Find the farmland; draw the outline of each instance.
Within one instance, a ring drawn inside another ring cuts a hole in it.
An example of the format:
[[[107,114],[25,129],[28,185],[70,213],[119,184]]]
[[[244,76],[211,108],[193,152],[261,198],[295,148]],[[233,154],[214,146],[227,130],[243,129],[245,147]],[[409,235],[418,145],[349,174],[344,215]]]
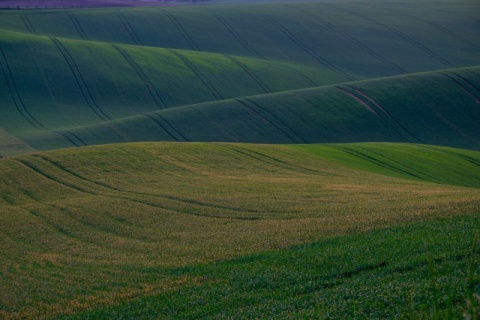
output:
[[[83,9],[70,1],[54,1],[15,6],[1,0],[0,27],[0,315],[4,319],[259,318],[442,318],[478,317],[480,286],[479,252],[480,212],[480,5],[472,1],[277,1],[132,1],[86,1]]]
[[[2,279],[2,305],[9,305],[11,309],[4,316],[38,316],[40,310],[48,315],[74,312],[95,307],[102,301],[108,304],[122,302],[115,299],[141,296],[165,290],[178,292],[203,283],[204,276],[188,272],[175,277],[169,274],[176,268],[198,265],[200,269],[220,260],[307,243],[401,225],[465,216],[464,242],[462,264],[468,262],[468,253],[478,221],[477,215],[480,205],[478,185],[479,174],[475,164],[480,161],[480,153],[447,148],[384,144],[311,146],[189,143],[148,143],[144,144],[125,144],[82,148],[23,156],[1,160],[1,175],[11,183],[2,187]],[[377,152],[417,153],[416,158],[398,158],[379,165],[384,160]],[[378,156],[366,160],[352,155],[352,150]],[[444,165],[441,171],[426,165],[435,160]],[[440,250],[431,254],[438,258],[450,254]],[[405,171],[409,161],[415,161],[418,167]],[[433,247],[439,244],[441,237],[431,241]],[[459,186],[448,184],[449,180],[458,181]],[[461,287],[454,295],[466,294]],[[293,254],[283,249],[277,254]],[[432,175],[436,179],[435,183],[427,181]],[[459,272],[467,272],[465,268],[457,266]],[[346,259],[344,268],[351,268]],[[341,161],[353,164],[346,167]]]

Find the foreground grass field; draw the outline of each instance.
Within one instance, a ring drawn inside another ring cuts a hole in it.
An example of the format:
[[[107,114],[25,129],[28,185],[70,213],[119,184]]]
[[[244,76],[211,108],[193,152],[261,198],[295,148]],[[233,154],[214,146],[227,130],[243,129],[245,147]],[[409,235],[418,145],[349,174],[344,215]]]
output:
[[[438,223],[449,226],[442,238],[435,229],[423,234],[430,250],[421,246],[407,256],[410,249],[400,241],[394,255],[386,247],[370,256],[359,253],[383,238],[380,233],[368,235],[371,231],[388,227],[478,214],[480,209],[479,170],[480,156],[478,152],[447,148],[393,144],[327,145],[294,146],[182,143],[151,143],[88,147],[2,159],[0,165],[2,180],[0,187],[1,250],[2,312],[5,317],[47,317],[121,303],[120,307],[95,311],[116,318],[118,314],[131,312],[153,317],[156,313],[184,317],[203,316],[240,311],[246,316],[255,311],[250,306],[274,288],[260,284],[265,280],[278,288],[290,280],[297,284],[259,303],[258,315],[268,316],[280,304],[285,304],[285,310],[278,309],[278,315],[322,314],[329,308],[319,303],[307,308],[314,296],[302,294],[300,288],[316,286],[329,274],[335,275],[363,268],[379,277],[394,277],[400,287],[403,277],[425,274],[425,262],[407,272],[388,272],[426,259],[420,252],[431,252],[440,275],[447,277],[456,269],[455,281],[465,272],[474,231],[479,229],[478,218]],[[235,288],[224,287],[226,281],[241,281],[257,271],[250,265],[242,276],[234,271],[242,267],[242,260],[216,265],[217,261],[324,240],[350,234],[358,234],[358,244],[351,238],[316,244],[310,248],[282,251],[271,254],[283,256],[277,264],[267,256],[246,259],[267,273],[286,272],[288,257],[299,254],[297,250],[306,250],[305,268],[318,260],[308,258],[323,251],[322,246],[328,246],[324,261],[334,261],[336,253],[358,252],[359,263],[347,259],[335,270],[327,263],[318,271],[302,276],[301,262],[293,262],[291,278],[282,276],[277,281],[262,274],[252,280],[252,297],[238,297]],[[431,293],[424,284],[416,287],[406,284],[400,289],[410,293],[413,303],[398,312],[402,314],[431,314]],[[453,298],[454,311],[458,313],[463,305],[463,281],[450,291],[442,293],[443,300]],[[213,304],[209,310],[199,307],[225,290],[230,309]],[[191,289],[198,298],[199,309],[186,307],[184,300],[175,297],[190,296]],[[352,290],[360,290],[357,275],[347,282]],[[453,247],[443,250],[436,245],[450,239]],[[299,300],[289,297],[298,288]],[[388,251],[390,255],[385,270],[383,261]],[[215,267],[220,273],[216,281],[208,277],[214,277]],[[380,264],[378,273],[368,266]],[[172,300],[164,301],[163,290]],[[455,223],[466,224],[455,230]],[[240,310],[234,307],[240,298]],[[365,315],[376,313],[364,309]],[[404,232],[417,232],[407,227]],[[343,241],[353,247],[345,247]]]

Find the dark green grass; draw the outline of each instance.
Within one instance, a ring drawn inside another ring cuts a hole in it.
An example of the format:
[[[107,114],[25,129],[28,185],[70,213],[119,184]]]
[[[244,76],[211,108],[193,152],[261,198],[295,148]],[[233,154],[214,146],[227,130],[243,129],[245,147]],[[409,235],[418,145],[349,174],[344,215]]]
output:
[[[166,270],[144,269],[144,274],[154,278],[156,273],[166,274],[170,277],[200,278],[201,280],[181,288],[139,297],[130,302],[97,308],[92,311],[61,319],[107,318],[126,319],[136,318],[153,319],[158,317],[191,319],[198,318],[324,318],[331,319],[346,318],[369,319],[402,318],[460,318],[466,310],[469,291],[480,293],[480,275],[478,265],[478,247],[473,244],[477,240],[480,231],[479,214],[468,217],[440,220],[404,227],[342,237],[283,250],[247,256],[233,260],[213,264]]]
[[[361,2],[348,3],[295,2],[270,4],[242,4],[156,8],[61,10],[8,10],[0,12],[0,127],[11,135],[38,149],[49,149],[116,142],[166,140],[264,142],[268,143],[390,141],[416,142],[478,149],[478,118],[479,82],[476,68],[470,73],[458,68],[479,65],[478,24],[474,14],[478,6],[469,2],[420,3],[378,3],[373,7]],[[254,98],[260,107],[230,100],[251,96],[424,71],[447,70],[452,70],[433,79],[428,75],[388,81],[388,88],[355,82],[356,89],[374,98],[388,112],[379,119],[342,92],[329,88],[319,96],[311,92]],[[176,112],[160,113],[174,129],[148,118],[142,114],[179,106],[190,106]],[[131,122],[122,118],[143,115]],[[471,84],[454,74],[458,70]],[[196,106],[207,101],[214,104]],[[452,112],[456,108],[462,108],[462,112]]]
[[[431,144],[480,150],[480,130],[478,124],[480,120],[480,79],[477,68],[465,68],[358,82],[342,85],[286,92],[175,108],[123,119],[98,125],[70,129],[88,145],[140,141],[212,141],[235,142],[288,143],[374,142],[380,141]],[[26,135],[21,139],[39,149],[55,149],[62,141],[62,137],[46,132],[32,136]]]
[[[311,86],[305,76],[315,79],[320,84],[330,83],[336,77],[327,71],[311,70],[299,65],[203,53],[171,51],[164,49],[135,47],[59,39],[5,32],[2,36],[2,47],[0,78],[2,107],[1,127],[13,134],[41,129],[57,129],[89,124],[165,108],[205,101],[300,88]]]
[[[56,10],[13,12],[2,12],[0,28],[24,32],[77,39],[212,52],[294,61],[322,66],[326,61],[350,76],[367,77],[398,74],[397,65],[409,72],[416,72],[455,66],[466,66],[478,63],[478,50],[474,44],[479,42],[475,14],[478,7],[470,2],[448,2],[438,6],[435,2],[410,3],[378,3],[370,5],[361,2],[353,3],[298,3],[270,4],[236,4],[225,6],[206,6],[167,8]],[[438,28],[436,24],[444,25],[448,23],[447,31]],[[65,27],[56,28],[57,24]],[[416,59],[409,59],[413,54]],[[457,55],[459,49],[463,54]]]

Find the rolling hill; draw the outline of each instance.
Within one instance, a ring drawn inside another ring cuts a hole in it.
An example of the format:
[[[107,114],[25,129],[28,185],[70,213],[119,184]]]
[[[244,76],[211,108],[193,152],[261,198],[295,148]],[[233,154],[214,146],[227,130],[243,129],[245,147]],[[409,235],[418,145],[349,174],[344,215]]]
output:
[[[475,6],[467,2],[459,4],[421,2],[413,13],[407,4],[386,3],[376,6],[367,6],[361,2],[349,3],[298,2],[271,4],[261,3],[150,8],[61,10],[0,10],[0,99],[1,103],[0,128],[32,148],[43,150],[86,145],[138,141],[182,140],[278,143],[359,142],[367,141],[416,142],[479,149],[477,122],[480,91],[478,72],[480,52]],[[292,91],[315,87],[307,93]],[[13,153],[6,149],[2,154]]]
[[[0,159],[2,181],[0,185],[1,251],[0,267],[2,283],[1,304],[9,308],[1,310],[3,317],[47,317],[84,310],[163,290],[182,290],[201,280],[190,276],[170,277],[167,269],[213,262],[271,249],[283,248],[349,234],[441,218],[478,215],[480,205],[479,176],[480,152],[456,149],[404,144],[263,145],[194,143],[146,143],[112,145],[78,148]],[[478,229],[478,219],[469,220],[469,228]],[[440,249],[435,257],[443,256]],[[426,295],[414,290],[415,294]]]
[[[343,0],[265,1],[212,0],[188,5],[148,7],[119,8],[0,10],[0,258],[0,319],[61,319],[326,318],[414,318],[452,319],[480,317],[480,273],[478,268],[480,212],[480,5],[472,0],[411,1]],[[122,0],[115,3],[129,6],[136,1]]]

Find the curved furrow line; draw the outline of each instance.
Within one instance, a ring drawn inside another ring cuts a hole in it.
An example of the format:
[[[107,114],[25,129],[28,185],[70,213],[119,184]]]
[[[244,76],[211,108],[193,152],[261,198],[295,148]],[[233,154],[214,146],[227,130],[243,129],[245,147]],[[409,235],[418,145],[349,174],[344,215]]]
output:
[[[272,118],[284,128],[282,131],[287,132],[292,137],[292,141],[296,143],[307,143],[297,132],[286,123],[279,118],[274,115],[274,114],[270,113],[266,110],[258,103],[248,98],[243,98],[243,100],[245,100],[254,105],[258,109],[262,111],[267,116]]]
[[[480,97],[478,97],[476,93],[471,89],[473,86],[471,83],[464,81],[467,80],[457,74],[452,72],[445,72],[442,74],[451,80],[456,84],[468,95],[478,104],[480,104]],[[455,78],[458,77],[459,79]],[[469,87],[470,84],[470,88]]]
[[[133,29],[128,21],[122,13],[117,13],[117,16],[120,20],[125,28],[127,32],[130,36],[136,45],[140,45],[141,46],[143,45],[138,36]]]
[[[478,87],[473,83],[469,80],[463,76],[455,72],[451,71],[448,72],[451,74],[452,74],[461,79],[476,91],[480,92],[480,88]]]
[[[314,20],[321,22],[322,24],[330,29],[346,38],[357,46],[376,59],[389,66],[402,74],[408,73],[406,70],[379,54],[359,40],[346,32],[341,30],[331,23],[320,17],[309,12],[301,10],[297,10],[308,16]]]
[[[371,97],[366,94],[366,93],[355,87],[350,85],[340,87],[336,87],[336,88],[349,93],[365,103],[367,105],[371,107],[380,118],[384,121],[400,136],[404,139],[409,142],[417,142],[421,143],[422,142],[418,139],[411,133],[376,101]]]
[[[173,212],[179,214],[183,214],[204,218],[209,218],[229,220],[238,220],[242,221],[249,220],[259,220],[262,218],[254,217],[249,217],[229,216],[225,215],[225,216],[210,214],[203,214],[196,212],[182,210],[178,210],[167,207],[161,206],[155,203],[145,201],[131,200],[130,201],[139,203],[140,204],[152,207],[153,208],[160,209]],[[247,212],[242,210],[243,211],[239,211],[243,213]],[[263,212],[253,212],[256,213],[265,213]]]
[[[436,177],[424,172],[419,170],[419,169],[412,168],[408,166],[401,162],[396,161],[394,158],[389,158],[390,163],[399,166],[394,168],[398,168],[403,167],[408,170],[412,170],[426,178],[428,178],[430,182],[431,181],[439,183],[442,183],[442,181],[437,179]],[[385,157],[385,155],[383,154],[370,149],[371,150],[366,150],[370,153],[380,157]]]
[[[378,117],[383,120],[381,116],[368,104],[364,101],[352,93],[348,90],[342,87],[338,86],[336,88],[341,91],[348,96],[356,101],[364,107],[369,111]]]
[[[311,174],[312,173],[323,176],[333,176],[333,174],[328,174],[326,173],[290,163],[286,161],[281,160],[256,151],[244,148],[240,148],[236,146],[227,145],[226,147],[231,150],[242,155],[256,160],[263,163],[270,165],[274,164],[279,167],[289,170]]]
[[[445,65],[451,68],[455,68],[455,66],[431,50],[421,44],[406,34],[394,27],[378,21],[370,17],[364,15],[360,13],[343,8],[340,9],[355,16],[360,17],[365,20],[369,21],[374,24],[389,30],[393,33],[424,52],[433,58]]]
[[[85,219],[82,219],[82,215],[75,214],[71,211],[63,207],[51,204],[50,205],[51,207],[59,211],[62,215],[67,216],[71,219],[80,224],[87,227],[90,230],[94,230],[101,234],[111,235],[113,236],[145,242],[145,240],[141,237],[133,237],[128,234],[116,232],[115,228],[104,227],[98,223],[89,221]],[[86,238],[75,236],[77,238],[83,243],[91,244],[97,246],[103,246],[104,242],[93,241]],[[118,220],[104,212],[101,213],[112,219],[118,221]],[[132,202],[128,199],[124,199],[127,201]]]
[[[8,63],[7,59],[2,47],[0,45],[0,67],[3,71],[3,74],[9,91],[16,108],[20,115],[27,121],[36,129],[46,129],[46,127],[41,123],[29,112],[24,103],[19,92],[10,67]]]
[[[413,20],[420,20],[424,23],[432,27],[437,29],[442,32],[456,39],[461,41],[475,49],[475,50],[480,51],[480,46],[474,43],[458,34],[455,33],[439,24],[435,22],[426,20],[424,19],[420,16],[415,16],[404,13],[397,10],[388,9],[391,13],[397,16],[401,15],[402,16],[407,17]]]
[[[351,81],[357,80],[355,77],[333,65],[324,58],[311,49],[305,44],[295,35],[286,28],[272,17],[262,12],[258,13],[263,16],[278,28],[295,44],[306,53],[312,57],[312,58],[326,67],[336,72],[341,74]]]
[[[79,144],[72,139],[66,134],[60,131],[55,131],[55,132],[63,137],[75,146],[77,147],[81,146]]]
[[[75,14],[71,12],[67,12],[67,14],[69,17],[76,30],[80,36],[83,40],[89,40],[89,39],[82,27],[78,20],[78,19]]]
[[[182,34],[184,38],[192,50],[199,51],[201,51],[197,44],[195,42],[187,32],[178,20],[178,19],[173,16],[168,10],[162,10],[162,11],[174,24],[177,28]]]
[[[111,186],[111,185],[86,178],[54,161],[44,155],[38,154],[34,155],[34,157],[39,158],[49,163],[53,166],[70,175],[89,184],[100,186],[108,190],[113,191],[117,194],[105,195],[102,196],[124,199],[168,210],[184,213],[193,214],[190,212],[182,211],[168,207],[159,205],[151,202],[147,202],[143,199],[141,200],[128,196],[132,194],[157,198],[161,198],[166,200],[170,200],[182,203],[198,205],[202,207],[219,209],[245,213],[263,213],[263,211],[249,210],[244,210],[239,208],[219,205],[215,205],[196,200],[183,198],[175,196],[169,195],[145,193],[143,192],[127,190]],[[89,193],[95,195],[103,195],[101,194],[90,191]],[[126,195],[121,197],[118,193]]]
[[[60,225],[52,221],[36,210],[32,209],[26,211],[30,213],[30,214],[43,221],[61,234],[70,238],[74,238],[79,240],[81,239],[77,237]]]
[[[28,31],[32,34],[38,35],[38,34],[32,24],[30,20],[26,16],[22,16],[22,19]]]
[[[318,84],[313,80],[309,77],[300,71],[294,68],[289,66],[289,69],[293,72],[294,72],[299,75],[309,83],[311,87],[318,87]]]
[[[256,50],[251,46],[249,44],[238,32],[227,20],[220,15],[213,11],[209,10],[204,10],[206,11],[216,18],[231,34],[246,50],[250,52],[254,55],[262,59],[264,58],[256,52]]]
[[[292,136],[287,133],[283,131],[271,121],[268,117],[268,115],[263,114],[256,110],[246,102],[239,98],[235,100],[249,110],[249,112],[253,114],[255,116],[262,119],[267,123],[271,125],[273,129],[274,129],[279,133],[287,138],[294,143],[296,143],[295,139]]]
[[[164,124],[165,127],[172,132],[174,132],[177,137],[179,137],[180,138],[176,141],[181,141],[188,142],[189,140],[179,131],[166,119],[161,115],[157,113],[152,113],[151,115],[157,118],[157,120]]]
[[[187,66],[212,93],[216,100],[224,100],[224,98],[221,94],[211,83],[206,77],[202,75],[198,69],[196,68],[194,64],[189,61],[186,57],[175,50],[169,49],[168,50],[176,56]]]
[[[84,99],[93,112],[103,121],[111,120],[101,109],[97,104],[94,99],[81,73],[80,72],[78,67],[74,60],[68,51],[65,47],[59,40],[55,38],[51,38],[52,43],[53,42],[64,58],[71,71],[76,82],[79,87]]]
[[[173,140],[178,142],[179,140],[170,132],[155,118],[150,114],[145,114],[144,116],[148,118],[153,121],[156,125],[169,135]]]
[[[331,146],[331,147],[340,151],[361,159],[367,161],[384,168],[395,171],[395,172],[408,175],[418,179],[422,179],[421,177],[414,174],[405,170],[401,169],[384,162],[377,159],[361,152],[347,147],[333,146]]]
[[[102,194],[91,191],[78,186],[71,183],[63,181],[43,171],[34,165],[22,159],[13,159],[16,161],[29,168],[39,175],[49,180],[68,188],[87,194],[97,196],[101,196],[110,198],[126,200],[132,202],[157,208],[178,213],[194,215],[202,216],[207,217],[204,215],[198,214],[186,211],[181,211],[171,208],[163,206],[143,200],[144,201],[127,196],[133,192],[128,192],[117,190],[128,194],[124,196],[108,194]],[[79,175],[71,174],[78,178],[88,182],[90,180],[82,179]],[[92,181],[90,181],[98,185],[106,187],[102,184]],[[71,171],[62,170],[68,173],[71,173]],[[107,188],[115,191],[118,191],[113,188]],[[41,158],[45,160],[46,159],[42,157],[38,156],[37,157]],[[57,168],[62,169],[62,168],[57,166]]]
[[[232,56],[228,55],[223,55],[230,60],[238,66],[254,80],[262,89],[265,93],[270,93],[274,92],[269,88],[269,86],[262,81],[257,75],[244,64],[242,63],[237,59]]]
[[[64,132],[65,132],[71,136],[85,146],[87,146],[87,142],[86,144],[79,136],[74,133],[70,131],[64,130]]]
[[[12,160],[22,164],[23,165],[29,168],[36,173],[41,176],[49,180],[68,188],[84,193],[95,195],[98,195],[94,193],[93,193],[89,190],[79,187],[69,182],[62,181],[55,177],[43,171],[36,166],[23,159],[12,159]]]
[[[74,145],[78,147],[81,146],[86,146],[87,144],[75,134],[69,131],[65,130],[59,130],[54,132],[62,136],[69,141]]]
[[[147,88],[151,96],[159,108],[164,109],[167,107],[161,96],[155,88],[155,87],[149,78],[133,59],[125,50],[120,47],[116,45],[112,45],[122,56],[133,69],[136,73],[142,80]]]

